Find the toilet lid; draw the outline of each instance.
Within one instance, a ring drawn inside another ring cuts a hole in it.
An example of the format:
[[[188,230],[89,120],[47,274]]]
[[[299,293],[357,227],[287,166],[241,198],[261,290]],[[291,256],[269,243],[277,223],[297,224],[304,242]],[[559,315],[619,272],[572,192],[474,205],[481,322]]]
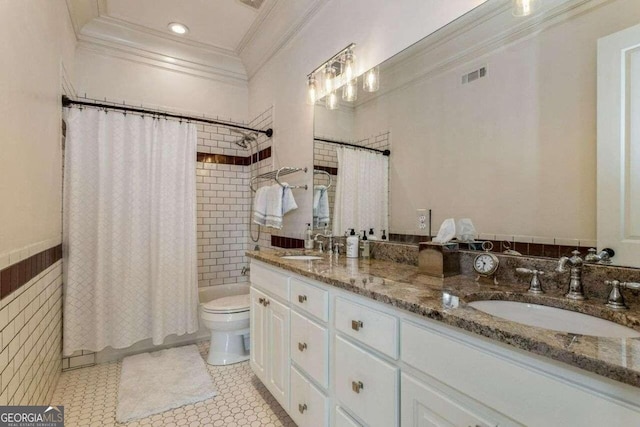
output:
[[[220,298],[202,304],[203,310],[210,312],[227,312],[225,313],[243,311],[249,310],[250,300],[249,294],[229,296]]]

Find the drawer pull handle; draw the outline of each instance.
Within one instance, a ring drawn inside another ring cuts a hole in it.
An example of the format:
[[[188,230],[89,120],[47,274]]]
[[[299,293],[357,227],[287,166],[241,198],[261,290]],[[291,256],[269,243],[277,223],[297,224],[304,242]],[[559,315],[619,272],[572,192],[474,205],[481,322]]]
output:
[[[362,328],[363,328],[363,322],[358,320],[352,320],[352,322],[351,326],[353,330],[358,331]]]
[[[265,298],[260,297],[258,300],[261,305],[264,305],[265,299]]]
[[[269,300],[265,298],[263,304],[266,308],[270,303],[270,301]]]
[[[298,299],[299,303],[303,303],[307,301],[307,296],[305,295],[298,295]]]
[[[360,381],[352,381],[352,389],[354,392],[359,394],[360,392],[364,387],[363,388],[363,383]]]
[[[298,409],[301,414],[305,412],[305,410],[307,410],[308,409],[306,404],[299,404],[298,407]]]
[[[302,352],[307,349],[307,345],[308,344],[304,343],[299,342],[298,344],[298,348],[300,352]]]

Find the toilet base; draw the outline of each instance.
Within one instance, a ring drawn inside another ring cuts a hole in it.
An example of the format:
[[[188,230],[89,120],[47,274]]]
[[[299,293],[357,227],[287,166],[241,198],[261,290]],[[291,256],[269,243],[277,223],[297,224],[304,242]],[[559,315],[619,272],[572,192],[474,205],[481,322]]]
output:
[[[233,364],[249,360],[250,356],[249,351],[245,350],[244,340],[244,336],[249,334],[249,329],[235,331],[212,331],[211,336],[209,352],[207,360],[208,364],[217,366]]]

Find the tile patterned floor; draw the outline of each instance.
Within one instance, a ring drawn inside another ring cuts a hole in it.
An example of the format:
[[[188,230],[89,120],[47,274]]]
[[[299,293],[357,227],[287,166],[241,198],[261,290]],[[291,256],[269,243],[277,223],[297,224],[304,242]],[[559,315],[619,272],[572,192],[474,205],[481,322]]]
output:
[[[283,409],[252,372],[247,362],[226,366],[215,367],[207,365],[218,394],[214,397],[195,404],[188,405],[142,419],[124,424],[116,423],[115,418],[121,363],[114,362],[62,373],[53,398],[53,404],[65,406],[65,423],[66,427],[123,426],[131,427],[146,426],[187,426],[191,427],[206,426],[224,427],[247,426],[287,427],[295,425]],[[208,341],[198,344],[200,352],[205,360],[208,349]]]

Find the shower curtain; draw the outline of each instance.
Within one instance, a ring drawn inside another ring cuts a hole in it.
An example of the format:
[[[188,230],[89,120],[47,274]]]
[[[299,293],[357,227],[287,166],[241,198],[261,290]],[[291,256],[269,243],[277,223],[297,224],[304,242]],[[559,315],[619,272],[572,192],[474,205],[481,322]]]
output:
[[[154,344],[161,344],[166,336],[196,332],[198,324],[195,170],[197,136],[195,125],[131,114],[87,108],[70,108],[65,112],[68,128],[65,151],[63,221],[64,269],[63,355],[69,355],[77,350],[99,351],[107,347],[124,348],[144,339],[152,338]]]
[[[350,228],[354,228],[357,233],[374,227],[376,235],[380,236],[383,230],[388,230],[388,157],[379,153],[341,146],[336,148],[338,161],[338,175],[335,200],[333,226],[333,234],[340,235]]]

